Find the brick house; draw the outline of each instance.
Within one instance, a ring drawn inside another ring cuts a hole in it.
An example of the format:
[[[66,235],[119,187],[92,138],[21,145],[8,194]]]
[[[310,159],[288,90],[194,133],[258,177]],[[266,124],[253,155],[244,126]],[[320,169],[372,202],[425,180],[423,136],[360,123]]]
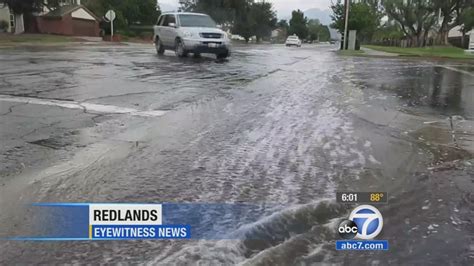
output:
[[[82,5],[64,5],[49,12],[36,17],[36,26],[39,33],[79,36],[100,36],[100,30],[99,25],[100,19]]]

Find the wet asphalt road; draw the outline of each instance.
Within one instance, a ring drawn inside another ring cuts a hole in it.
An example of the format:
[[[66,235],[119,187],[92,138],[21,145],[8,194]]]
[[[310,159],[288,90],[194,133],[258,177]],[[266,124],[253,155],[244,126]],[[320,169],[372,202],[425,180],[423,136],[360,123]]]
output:
[[[333,52],[334,46],[307,46],[300,49],[280,46],[238,46],[229,61],[217,62],[211,57],[178,59],[171,53],[158,57],[150,45],[131,44],[119,46],[78,45],[61,47],[0,49],[0,209],[0,236],[21,235],[28,231],[28,211],[23,204],[34,202],[139,202],[246,203],[261,207],[256,213],[227,217],[203,217],[203,224],[212,225],[213,230],[242,233],[238,239],[226,240],[31,243],[7,241],[0,242],[0,264],[116,263],[173,264],[250,264],[274,265],[332,263],[337,264],[472,265],[474,261],[474,159],[474,64],[465,62],[421,61],[405,59],[342,57]],[[348,191],[386,191],[390,195],[389,204],[379,207],[385,219],[381,238],[390,240],[390,252],[335,252],[335,225],[339,219],[347,216],[353,206],[335,203],[335,192]],[[262,236],[260,240],[251,240],[254,235]]]

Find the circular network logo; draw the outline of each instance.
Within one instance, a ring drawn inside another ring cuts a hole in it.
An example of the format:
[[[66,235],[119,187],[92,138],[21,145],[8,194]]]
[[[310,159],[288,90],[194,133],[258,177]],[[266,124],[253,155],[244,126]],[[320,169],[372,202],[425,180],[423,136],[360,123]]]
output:
[[[366,240],[375,238],[381,231],[383,227],[383,218],[381,214],[378,209],[370,205],[363,205],[359,206],[352,211],[350,215],[349,220],[353,221],[357,226],[358,230],[356,236],[357,238]]]
[[[347,219],[340,222],[338,229],[338,232],[341,238],[346,239],[352,239],[356,236],[358,232],[358,228],[356,224],[352,221]]]

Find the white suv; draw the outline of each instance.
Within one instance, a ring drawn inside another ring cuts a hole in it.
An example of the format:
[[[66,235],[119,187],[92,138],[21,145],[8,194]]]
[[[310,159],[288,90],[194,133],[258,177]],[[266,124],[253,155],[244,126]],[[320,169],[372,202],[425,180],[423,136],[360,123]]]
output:
[[[226,33],[217,27],[216,24],[208,15],[196,13],[177,12],[165,13],[160,16],[154,29],[154,41],[156,48],[158,54],[163,54],[166,49],[174,50],[177,56],[184,57],[189,53],[193,53],[196,57],[203,53],[211,53],[216,55],[220,59],[227,58],[230,54],[230,41]]]

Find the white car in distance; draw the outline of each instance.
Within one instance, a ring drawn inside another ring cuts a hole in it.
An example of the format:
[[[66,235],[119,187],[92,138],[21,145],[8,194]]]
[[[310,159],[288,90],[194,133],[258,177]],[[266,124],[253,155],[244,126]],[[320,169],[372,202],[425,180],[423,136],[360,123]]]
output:
[[[302,43],[302,42],[298,37],[297,35],[292,35],[288,37],[285,43],[286,47],[293,46],[301,47]]]

